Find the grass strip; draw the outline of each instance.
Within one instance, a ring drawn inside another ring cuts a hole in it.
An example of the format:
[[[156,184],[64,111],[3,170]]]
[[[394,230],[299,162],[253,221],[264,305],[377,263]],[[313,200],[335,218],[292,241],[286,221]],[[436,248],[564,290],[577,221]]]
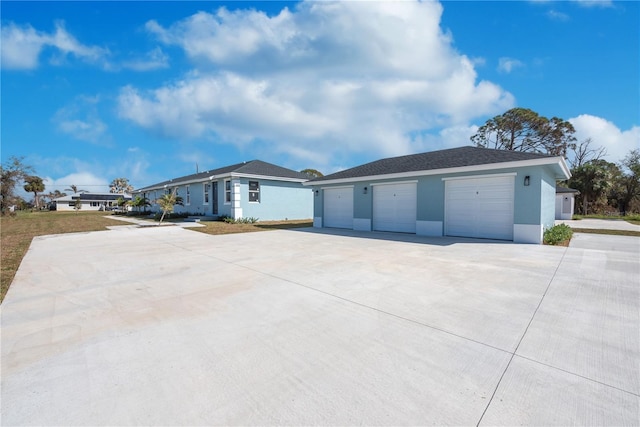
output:
[[[106,226],[122,225],[122,222],[105,218],[105,212],[56,212],[45,211],[41,212],[20,212],[15,216],[0,216],[0,303],[2,302],[25,255],[34,237],[45,235],[106,230]]]

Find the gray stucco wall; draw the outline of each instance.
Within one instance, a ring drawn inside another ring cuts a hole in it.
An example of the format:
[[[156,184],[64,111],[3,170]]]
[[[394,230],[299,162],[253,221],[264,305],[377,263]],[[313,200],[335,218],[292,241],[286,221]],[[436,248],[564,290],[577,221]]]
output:
[[[541,189],[542,202],[541,203],[541,222],[544,230],[553,227],[555,224],[555,198],[556,180],[552,173],[546,168],[542,176]]]
[[[444,221],[445,185],[444,178],[515,173],[514,186],[514,224],[539,225],[553,224],[553,220],[555,213],[555,180],[551,169],[547,167],[526,167],[451,174],[444,174],[411,178],[368,180],[348,184],[354,186],[354,218],[367,219],[372,219],[373,200],[371,184],[380,183],[417,181],[417,221]],[[314,191],[318,191],[317,196],[313,197],[314,205],[314,217],[323,217],[323,192],[321,188],[339,187],[347,184],[323,185],[313,186]],[[524,182],[525,176],[529,176],[529,185],[525,187]],[[363,187],[367,187],[368,191],[364,195]]]

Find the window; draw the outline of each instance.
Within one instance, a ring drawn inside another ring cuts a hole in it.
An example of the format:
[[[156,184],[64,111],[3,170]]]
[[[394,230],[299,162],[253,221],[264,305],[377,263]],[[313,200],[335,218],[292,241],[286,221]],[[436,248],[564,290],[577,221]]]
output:
[[[204,183],[203,186],[203,204],[205,204],[205,205],[209,203],[209,198],[210,184],[208,183]]]
[[[68,205],[70,207],[75,207],[75,202],[69,202]]]
[[[225,180],[225,203],[227,203],[227,204],[231,202],[231,181],[229,180]]]
[[[190,186],[188,185],[186,185],[186,194],[185,192],[186,198],[186,204],[187,206],[190,205]]]
[[[99,203],[95,201],[90,202],[91,206],[94,207],[98,207],[99,205]]]
[[[260,189],[259,182],[257,181],[249,181],[249,202],[259,202],[260,200],[259,193]]]

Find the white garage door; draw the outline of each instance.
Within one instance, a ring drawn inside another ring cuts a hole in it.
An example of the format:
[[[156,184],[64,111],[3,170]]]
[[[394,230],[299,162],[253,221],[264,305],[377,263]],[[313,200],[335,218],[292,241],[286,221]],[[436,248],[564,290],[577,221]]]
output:
[[[377,185],[373,186],[373,229],[380,231],[405,232],[412,233],[416,233],[416,210],[417,206],[416,201],[416,183],[400,183],[398,184],[391,184]]]
[[[513,240],[514,185],[514,176],[499,176],[445,181],[445,235],[456,236],[509,240]]]
[[[353,229],[353,187],[344,187],[338,188],[324,189],[324,202],[323,223],[324,227]]]

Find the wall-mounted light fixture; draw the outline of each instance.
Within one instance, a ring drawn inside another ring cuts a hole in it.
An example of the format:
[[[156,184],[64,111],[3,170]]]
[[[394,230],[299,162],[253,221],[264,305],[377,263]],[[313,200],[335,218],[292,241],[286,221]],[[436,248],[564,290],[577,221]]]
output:
[[[315,190],[315,196],[317,197],[319,194],[319,190]]]
[[[530,176],[525,176],[524,179],[524,186],[529,186],[530,184]]]
[[[369,188],[365,187],[363,189],[363,194],[367,194],[368,193],[368,189]]]

